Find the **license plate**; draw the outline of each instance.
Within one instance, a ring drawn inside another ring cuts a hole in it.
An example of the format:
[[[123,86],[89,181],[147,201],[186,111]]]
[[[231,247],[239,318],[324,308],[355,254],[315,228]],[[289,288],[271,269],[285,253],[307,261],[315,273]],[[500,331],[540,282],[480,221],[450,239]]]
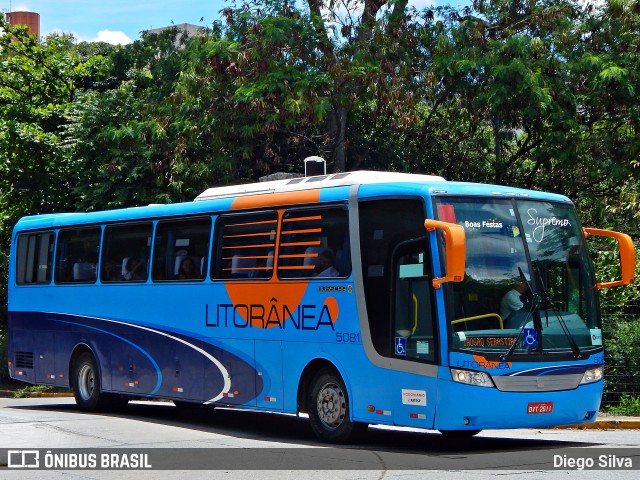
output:
[[[528,404],[527,414],[540,414],[551,413],[553,409],[553,402],[533,402]]]

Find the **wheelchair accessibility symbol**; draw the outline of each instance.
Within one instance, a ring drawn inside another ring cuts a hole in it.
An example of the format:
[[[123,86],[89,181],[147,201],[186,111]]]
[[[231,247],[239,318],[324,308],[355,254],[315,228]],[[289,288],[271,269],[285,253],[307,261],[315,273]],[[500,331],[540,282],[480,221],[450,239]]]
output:
[[[533,347],[538,346],[538,332],[534,329],[524,329],[523,334],[523,345],[527,347]]]
[[[407,339],[403,337],[396,337],[395,342],[395,354],[398,355],[402,356],[406,356],[406,349]]]

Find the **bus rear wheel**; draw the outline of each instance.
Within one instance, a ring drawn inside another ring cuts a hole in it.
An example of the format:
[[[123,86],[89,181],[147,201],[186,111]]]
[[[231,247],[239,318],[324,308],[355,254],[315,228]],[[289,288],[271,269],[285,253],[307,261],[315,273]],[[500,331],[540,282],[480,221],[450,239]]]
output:
[[[128,401],[126,398],[115,395],[103,393],[101,390],[100,373],[94,356],[88,352],[83,352],[76,360],[74,364],[72,376],[74,396],[77,404],[80,409],[87,411],[95,411],[107,409],[114,409],[124,407]]]
[[[333,368],[325,368],[317,373],[311,383],[309,402],[309,414],[312,430],[321,441],[332,443],[347,443],[355,440],[365,432],[368,426],[366,423],[354,422],[350,420],[350,407],[345,385],[339,374]]]

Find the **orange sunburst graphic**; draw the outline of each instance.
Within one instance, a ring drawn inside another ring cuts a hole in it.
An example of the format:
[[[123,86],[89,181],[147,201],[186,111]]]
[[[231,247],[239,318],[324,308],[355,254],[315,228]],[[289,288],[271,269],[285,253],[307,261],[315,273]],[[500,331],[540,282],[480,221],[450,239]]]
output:
[[[237,314],[241,316],[254,327],[261,328],[271,328],[280,326],[297,310],[307,289],[308,282],[291,282],[283,283],[276,279],[271,281],[262,283],[246,282],[227,282],[225,286],[232,303],[235,307]]]
[[[337,318],[339,309],[337,301],[332,297],[326,298],[322,306],[300,306],[308,287],[309,280],[293,280],[281,281],[274,272],[278,272],[280,235],[284,210],[279,208],[278,215],[276,242],[274,255],[273,276],[269,281],[229,281],[225,282],[226,291],[234,307],[234,313],[240,316],[253,327],[262,328],[282,327],[283,323],[295,316],[299,320],[307,314],[319,318],[319,322],[333,323]],[[264,207],[275,207],[289,205],[306,205],[320,202],[320,189],[313,190],[255,195],[236,198],[232,204],[231,209],[236,210]],[[309,310],[301,312],[301,308]]]

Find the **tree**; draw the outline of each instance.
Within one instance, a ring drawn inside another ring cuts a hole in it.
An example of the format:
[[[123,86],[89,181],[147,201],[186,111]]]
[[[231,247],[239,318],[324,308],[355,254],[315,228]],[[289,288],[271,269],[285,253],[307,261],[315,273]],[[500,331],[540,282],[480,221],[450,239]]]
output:
[[[0,329],[3,325],[6,308],[6,283],[9,246],[12,227],[20,216],[57,211],[75,210],[74,197],[70,194],[75,175],[73,160],[63,142],[64,131],[70,106],[76,98],[79,85],[91,84],[100,78],[104,58],[98,55],[81,58],[71,37],[52,35],[41,42],[34,36],[29,35],[26,27],[13,27],[0,15],[0,168],[0,279]]]
[[[406,1],[355,0],[344,2],[308,0],[306,11],[297,8],[295,3],[284,0],[255,0],[224,11],[225,25],[219,25],[216,33],[206,40],[205,55],[193,64],[192,79],[196,82],[201,79],[226,91],[225,104],[211,105],[212,111],[218,113],[230,105],[242,117],[233,122],[237,131],[249,145],[243,154],[245,158],[270,154],[278,165],[278,152],[272,145],[290,142],[295,146],[305,145],[309,153],[321,154],[328,159],[330,171],[342,171],[351,167],[347,157],[349,142],[348,126],[352,112],[361,101],[372,101],[378,110],[390,113],[405,125],[411,122],[411,116],[395,115],[413,102],[405,81],[420,73],[412,71],[412,40],[417,24],[410,24]]]
[[[179,114],[179,107],[174,100],[175,85],[180,76],[185,58],[184,45],[177,40],[184,36],[174,28],[158,34],[145,34],[141,40],[110,52],[106,88],[94,88],[84,93],[83,102],[77,102],[70,113],[71,122],[66,131],[70,151],[78,165],[78,176],[73,188],[78,197],[78,208],[85,210],[104,209],[191,199],[200,192],[193,189],[198,184],[191,166],[193,158],[188,154],[185,139],[178,133],[184,123]]]

